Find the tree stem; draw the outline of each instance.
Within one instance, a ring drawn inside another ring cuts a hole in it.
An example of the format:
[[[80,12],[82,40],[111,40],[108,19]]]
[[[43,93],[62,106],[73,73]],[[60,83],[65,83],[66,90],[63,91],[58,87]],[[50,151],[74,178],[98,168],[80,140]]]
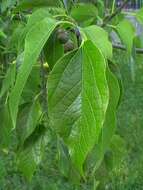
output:
[[[111,15],[106,16],[103,20],[103,25],[102,23],[101,27],[105,27],[115,16],[119,14],[128,2],[128,0],[125,0],[121,6],[117,9],[116,9],[115,13],[114,11]]]
[[[116,0],[113,0],[111,13],[112,15],[114,12]]]
[[[113,46],[112,44],[113,48],[118,49],[125,51],[126,51],[126,47],[121,44],[113,44]],[[135,52],[138,54],[143,54],[143,49],[139,48],[135,48]]]

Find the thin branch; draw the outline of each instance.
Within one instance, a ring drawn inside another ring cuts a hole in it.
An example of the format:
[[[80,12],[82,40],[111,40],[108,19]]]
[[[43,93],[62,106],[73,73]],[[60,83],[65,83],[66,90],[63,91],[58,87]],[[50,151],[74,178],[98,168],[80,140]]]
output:
[[[105,25],[109,23],[107,22],[110,22],[115,16],[119,14],[128,2],[128,0],[125,0],[121,6],[117,9],[116,10],[115,12],[108,16],[103,19],[103,24],[100,26],[104,27],[107,26]]]
[[[114,12],[116,0],[113,0],[112,5],[111,14],[115,13]]]
[[[113,48],[118,49],[125,51],[126,51],[126,47],[121,44],[112,44]],[[139,48],[135,48],[135,52],[138,54],[143,54],[143,49]]]

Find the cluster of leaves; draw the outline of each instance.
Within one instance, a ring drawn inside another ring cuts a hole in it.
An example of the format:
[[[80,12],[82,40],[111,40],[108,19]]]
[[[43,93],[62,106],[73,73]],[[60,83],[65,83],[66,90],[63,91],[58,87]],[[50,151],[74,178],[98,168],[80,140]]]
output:
[[[16,132],[17,142],[16,144],[17,164],[20,169],[28,179],[32,178],[37,166],[41,161],[45,151],[45,147],[51,140],[52,135],[56,136],[56,145],[58,149],[57,153],[60,171],[64,177],[73,179],[78,182],[81,178],[86,179],[90,176],[92,182],[94,180],[94,190],[98,184],[95,180],[95,173],[101,164],[103,160],[109,168],[116,164],[120,155],[125,151],[123,139],[119,135],[115,134],[116,128],[116,110],[120,102],[121,90],[121,84],[119,72],[112,55],[112,41],[108,39],[113,30],[117,34],[127,50],[128,58],[133,59],[132,53],[136,46],[141,43],[141,37],[136,37],[136,33],[134,27],[125,17],[125,13],[120,13],[116,14],[116,8],[111,15],[106,15],[106,10],[103,1],[80,2],[70,1],[64,1],[36,0],[10,1],[1,1],[0,40],[0,59],[1,63],[0,76],[1,76],[0,109],[1,124],[0,131],[0,146],[2,151],[9,150],[12,138],[12,134]],[[143,23],[143,9],[135,14],[139,22]]]

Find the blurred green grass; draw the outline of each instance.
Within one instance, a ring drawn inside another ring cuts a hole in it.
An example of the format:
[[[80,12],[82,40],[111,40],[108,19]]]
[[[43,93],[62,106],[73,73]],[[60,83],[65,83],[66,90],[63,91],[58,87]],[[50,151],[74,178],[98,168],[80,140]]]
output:
[[[137,55],[135,61],[133,70],[134,74],[134,81],[132,75],[132,68],[130,63],[123,52],[119,51],[115,55],[115,59],[120,68],[122,76],[123,86],[123,95],[122,99],[121,104],[118,111],[118,125],[117,130],[120,135],[125,139],[127,148],[127,155],[124,159],[120,167],[111,173],[110,179],[107,186],[107,189],[114,190],[143,190],[143,55]]]

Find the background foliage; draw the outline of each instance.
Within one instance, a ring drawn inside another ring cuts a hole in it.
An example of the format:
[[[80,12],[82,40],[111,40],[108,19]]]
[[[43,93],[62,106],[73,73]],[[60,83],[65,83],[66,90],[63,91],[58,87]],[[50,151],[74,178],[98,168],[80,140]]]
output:
[[[142,34],[138,35],[134,26],[126,17],[127,13],[121,12],[122,7],[128,3],[124,1],[121,7],[117,8],[114,0],[111,7],[105,7],[104,1],[82,1],[78,2],[72,1],[39,1],[35,0],[31,1],[10,1],[1,1],[0,36],[0,67],[1,86],[0,99],[0,117],[1,121],[0,132],[1,169],[0,176],[0,185],[1,189],[45,189],[53,190],[58,189],[94,189],[142,189],[142,151],[139,145],[142,143],[141,123],[142,99],[137,95],[142,94],[140,85],[142,81],[141,73],[142,69],[142,55],[137,55],[136,53],[143,51],[137,48],[142,48]],[[112,58],[112,36],[115,32],[122,44],[120,48],[120,46],[113,44],[114,49]],[[142,9],[133,14],[139,22],[143,24]],[[122,102],[118,112],[118,124],[116,128],[116,109],[119,105]],[[116,49],[127,50],[124,52]]]
[[[142,125],[142,113],[143,109],[142,90],[142,84],[143,80],[141,76],[143,67],[142,64],[143,59],[142,55],[137,57],[136,73],[136,77],[135,82],[132,82],[129,64],[127,64],[126,57],[122,51],[118,51],[115,56],[118,58],[118,63],[120,66],[122,73],[124,92],[121,105],[118,112],[118,131],[121,136],[125,139],[127,148],[127,156],[125,156],[122,162],[117,168],[110,172],[110,176],[105,172],[101,172],[99,178],[105,178],[104,186],[105,184],[109,187],[106,189],[131,190],[133,189],[138,190],[142,189],[143,183],[143,175],[142,171],[143,161],[142,157],[143,157],[142,147],[140,146],[143,142]],[[14,152],[11,150],[7,155],[7,152],[1,152],[1,161],[0,165],[1,169],[0,179],[1,183],[1,189],[11,189],[9,190],[18,189],[16,190],[23,189],[25,190],[30,189],[43,189],[41,190],[54,189],[75,189],[66,179],[61,176],[58,169],[57,162],[52,158],[55,158],[55,153],[53,148],[48,146],[46,149],[46,153],[45,157],[30,183],[28,183],[18,171],[18,169],[14,160],[15,156]],[[84,183],[80,189],[88,189]]]

